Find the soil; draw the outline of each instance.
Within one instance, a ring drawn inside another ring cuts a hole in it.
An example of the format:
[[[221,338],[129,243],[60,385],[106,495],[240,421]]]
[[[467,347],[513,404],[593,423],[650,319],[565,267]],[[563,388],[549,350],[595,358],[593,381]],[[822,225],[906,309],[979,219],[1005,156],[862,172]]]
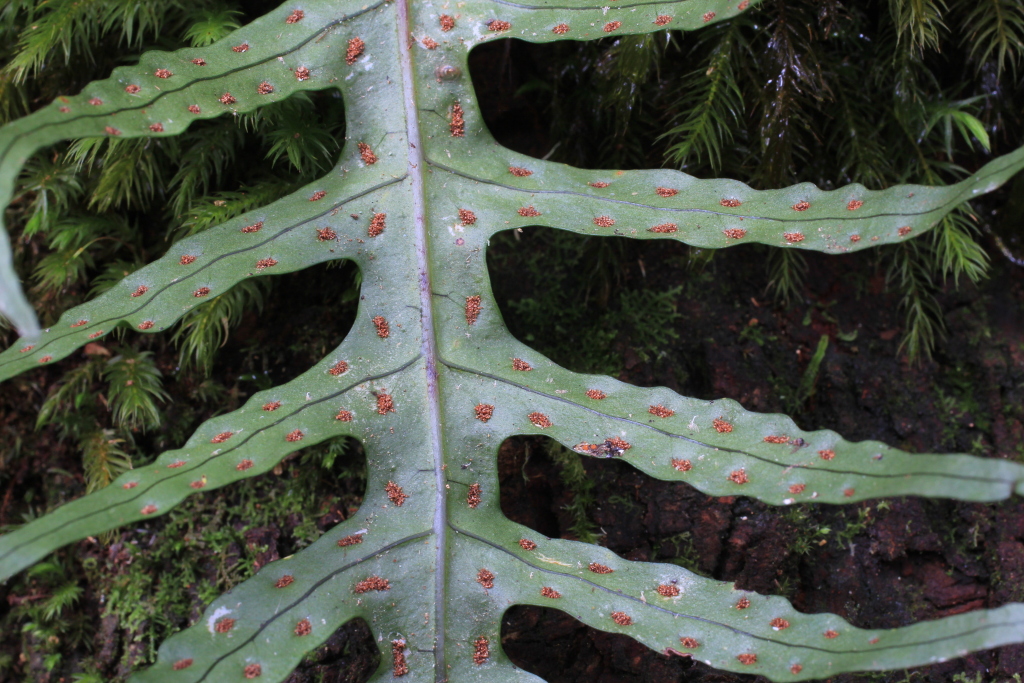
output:
[[[803,299],[785,307],[766,296],[765,250],[743,246],[720,253],[700,270],[683,244],[626,244],[620,269],[609,275],[610,286],[646,287],[661,291],[685,284],[674,304],[683,315],[675,324],[679,339],[654,360],[643,360],[626,330],[614,339],[621,358],[620,380],[643,386],[667,386],[682,394],[702,398],[732,397],[753,411],[790,413],[806,429],[832,428],[852,440],[876,439],[913,452],[968,452],[987,457],[1024,461],[1024,271],[1003,261],[994,247],[991,277],[978,285],[947,286],[940,299],[948,334],[934,359],[914,365],[898,352],[904,326],[897,296],[886,289],[884,275],[870,254],[834,257],[811,254]],[[843,506],[803,506],[799,516],[743,497],[711,498],[682,483],[659,482],[613,459],[582,459],[597,502],[586,511],[605,546],[631,560],[674,562],[745,589],[787,596],[802,612],[835,612],[861,627],[892,627],[1024,599],[1024,502],[1018,498],[993,505],[910,498]],[[517,665],[550,681],[725,682],[756,680],[753,676],[725,674],[685,658],[653,652],[626,637],[592,630],[560,611],[516,606],[505,617],[502,646]],[[81,461],[51,430],[33,433],[34,413],[62,369],[57,365],[24,375],[3,394],[0,429],[26,436],[25,452],[50,453],[50,459],[10,456],[15,466],[0,483],[0,523],[81,489]],[[323,303],[297,321],[288,296],[304,292],[303,283],[285,277],[262,315],[251,314],[221,355],[225,377],[263,370],[277,384],[315,362],[320,339],[304,339],[306,352],[296,353],[296,338],[313,326],[331,345],[351,323],[352,310]],[[511,518],[551,537],[573,537],[566,507],[574,495],[538,437],[506,441],[499,454],[503,510]],[[289,683],[365,681],[378,664],[377,646],[366,625],[358,622],[344,626],[293,674]],[[1018,644],[907,672],[835,676],[831,681],[951,681],[961,673],[971,681],[1006,681],[1024,669],[1024,647]],[[494,286],[506,319],[517,328],[509,302],[543,293],[545,281],[529,279],[522,265],[541,230],[524,232],[516,249],[490,257]],[[97,639],[78,648],[114,668],[137,644],[127,626],[103,620],[102,600],[87,591],[80,606],[82,618],[99,626]],[[246,532],[245,541],[261,548],[258,563],[289,553],[298,521],[293,519]],[[538,116],[495,106],[506,114],[507,144],[537,153],[549,146],[540,133],[528,136],[522,127],[541,129]],[[822,335],[831,340],[808,399],[795,404],[793,397]],[[345,519],[352,501],[325,493],[323,525]],[[18,662],[20,674],[56,683],[38,660]],[[0,618],[27,596],[0,586]],[[532,344],[543,350],[565,331],[534,328]],[[161,365],[172,375],[177,354],[167,345],[155,347]],[[254,387],[235,383],[225,407],[238,404]],[[266,478],[270,487],[291,477],[294,462]],[[517,84],[512,80],[490,96],[499,103]],[[120,556],[93,552],[115,572]],[[794,540],[826,527],[803,549]],[[17,643],[7,641],[0,652],[18,657]],[[252,343],[262,346],[263,359],[252,359]],[[227,563],[249,561],[242,548]]]

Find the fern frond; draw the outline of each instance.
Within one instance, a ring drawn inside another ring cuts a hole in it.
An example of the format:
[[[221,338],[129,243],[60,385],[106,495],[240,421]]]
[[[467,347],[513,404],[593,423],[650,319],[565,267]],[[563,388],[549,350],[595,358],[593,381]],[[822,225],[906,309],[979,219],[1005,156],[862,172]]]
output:
[[[85,436],[81,441],[84,475],[86,483],[86,492],[90,493],[105,487],[122,474],[133,468],[130,456],[120,449],[119,445],[124,443],[124,439],[114,438],[114,430],[98,430]]]
[[[181,239],[198,233],[255,209],[269,204],[296,190],[295,184],[274,180],[270,180],[236,191],[226,191],[194,200],[185,220],[181,224],[177,230],[176,239]]]
[[[269,281],[265,279],[241,281],[225,293],[212,298],[189,311],[182,319],[172,338],[180,353],[180,362],[183,367],[193,366],[208,374],[217,350],[225,344],[232,328],[237,326],[246,312],[253,310],[261,311],[269,286]]]
[[[132,231],[124,216],[116,215],[104,216],[86,215],[61,218],[49,231],[49,246],[55,252],[44,256],[36,267],[33,276],[37,283],[37,289],[42,292],[57,292],[74,282],[84,282],[87,271],[94,266],[94,252],[112,241],[117,248],[130,238]]]
[[[681,83],[676,107],[682,112],[683,119],[658,138],[680,139],[665,152],[667,159],[683,168],[692,162],[701,163],[706,159],[716,176],[721,172],[721,149],[733,143],[735,132],[740,126],[745,105],[735,72],[734,62],[747,47],[743,42],[739,28],[740,22],[736,20],[718,32],[717,39],[710,53],[705,66],[687,75]]]
[[[944,217],[931,233],[932,246],[944,277],[952,276],[957,287],[962,274],[975,283],[982,279],[988,272],[989,258],[983,247],[975,238],[978,233],[976,216],[969,212],[969,205],[963,205]]]
[[[937,343],[945,335],[945,325],[941,308],[935,294],[935,284],[928,260],[913,242],[908,242],[892,250],[892,258],[887,274],[887,282],[896,285],[902,293],[900,306],[904,313],[906,331],[899,347],[900,352],[905,350],[911,362],[923,359],[931,359]]]
[[[799,251],[786,249],[773,249],[768,252],[767,264],[769,273],[767,290],[772,292],[775,298],[787,305],[800,298],[804,288],[804,279],[807,269],[807,263],[805,257]]]
[[[69,436],[69,423],[63,418],[68,414],[81,408],[83,400],[92,400],[91,386],[101,375],[101,363],[94,355],[86,362],[66,372],[56,387],[45,400],[37,417],[36,428],[38,429],[55,422],[62,428],[63,436]]]
[[[152,359],[152,352],[140,352],[129,347],[122,348],[120,354],[109,361],[103,371],[103,377],[109,383],[108,397],[115,424],[129,430],[148,429],[159,426],[161,422],[161,412],[157,405],[158,402],[166,402],[170,396],[162,389],[161,374]]]
[[[26,213],[29,218],[22,235],[27,238],[41,232],[45,233],[49,231],[57,217],[68,211],[72,204],[79,199],[84,191],[84,185],[73,164],[64,157],[57,155],[53,156],[35,155],[28,161],[20,178],[16,201],[25,201],[29,204]]]
[[[237,19],[242,13],[237,10],[222,8],[215,9],[205,9],[200,12],[200,18],[190,25],[183,35],[184,40],[190,43],[192,47],[206,47],[225,37],[240,26]]]
[[[939,51],[941,34],[946,28],[942,18],[947,9],[944,0],[889,0],[890,13],[897,32],[899,44],[905,44],[909,49],[918,52],[928,49]]]
[[[307,118],[293,118],[281,123],[272,130],[268,131],[264,138],[271,144],[265,156],[276,166],[282,157],[286,158],[293,169],[303,177],[311,178],[330,169],[334,164],[334,159],[339,149],[336,138],[331,132]]]
[[[72,142],[66,157],[80,168],[98,172],[95,185],[92,189],[89,208],[102,212],[112,208],[145,208],[158,193],[163,193],[166,184],[162,172],[167,160],[158,157],[156,153],[160,143],[144,138],[122,140],[110,138],[85,138]]]
[[[46,600],[43,606],[43,619],[48,622],[53,620],[60,615],[65,609],[77,604],[83,592],[82,588],[76,584],[68,582],[62,585],[53,590],[50,597]]]
[[[963,23],[965,29],[961,37],[961,43],[969,52],[972,59],[976,60],[976,69],[979,73],[984,65],[991,60],[995,60],[997,78],[1001,77],[1003,71],[1008,67],[1015,79],[1018,65],[1024,52],[1024,6],[1017,0],[958,0],[955,8],[964,14]]]
[[[63,54],[64,64],[69,64],[73,56],[91,61],[93,57],[87,46],[107,34],[119,32],[122,44],[129,48],[138,48],[146,37],[157,37],[167,16],[167,8],[180,6],[178,0],[48,0],[44,8],[22,32],[19,38],[16,53],[4,69],[19,84],[34,76],[57,54]]]
[[[169,209],[174,217],[185,216],[196,197],[209,192],[213,183],[219,183],[225,171],[234,160],[244,141],[244,132],[230,120],[219,120],[214,124],[201,127],[183,137],[179,169],[167,184],[172,192],[169,203]]]
[[[24,83],[15,82],[11,74],[0,71],[0,125],[5,124],[28,113],[30,109],[29,104],[29,96]]]

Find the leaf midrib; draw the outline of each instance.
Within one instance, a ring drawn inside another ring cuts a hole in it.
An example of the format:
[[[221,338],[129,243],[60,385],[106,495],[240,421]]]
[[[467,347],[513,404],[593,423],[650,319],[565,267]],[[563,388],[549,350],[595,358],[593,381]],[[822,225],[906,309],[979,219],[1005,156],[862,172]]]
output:
[[[417,277],[419,287],[421,322],[421,354],[425,361],[427,423],[429,430],[429,445],[434,463],[435,485],[435,503],[432,527],[436,549],[434,575],[434,678],[436,683],[447,681],[447,667],[445,663],[445,615],[447,572],[447,506],[438,381],[438,357],[435,338],[429,251],[428,227],[426,223],[425,178],[424,170],[426,163],[423,153],[415,88],[415,71],[410,39],[413,34],[411,21],[410,0],[396,0],[396,27],[405,114],[408,174],[410,180],[414,233],[413,247],[416,251]]]

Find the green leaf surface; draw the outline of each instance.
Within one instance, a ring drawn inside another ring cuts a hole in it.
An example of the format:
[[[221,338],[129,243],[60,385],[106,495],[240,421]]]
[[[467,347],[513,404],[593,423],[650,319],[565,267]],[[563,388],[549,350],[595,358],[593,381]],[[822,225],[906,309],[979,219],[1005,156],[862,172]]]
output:
[[[1024,468],[1012,462],[959,455],[910,455],[876,442],[849,443],[831,431],[802,432],[787,416],[752,414],[732,400],[703,401],[565,370],[511,337],[490,291],[485,256],[489,238],[501,230],[541,224],[586,234],[679,240],[698,247],[721,248],[745,241],[837,253],[911,239],[931,228],[963,201],[996,188],[1024,166],[1024,148],[992,161],[961,182],[947,187],[902,186],[871,192],[857,184],[826,192],[808,184],[762,192],[730,180],[701,180],[673,171],[586,171],[519,155],[499,146],[485,128],[468,75],[467,52],[482,41],[511,36],[537,42],[697,28],[747,11],[747,3],[701,0],[601,7],[570,0],[533,3],[473,0],[452,8],[425,1],[398,0],[367,5],[324,1],[284,6],[216,43],[171,54],[149,52],[139,63],[0,130],[0,200],[9,201],[18,171],[35,149],[68,137],[174,135],[199,118],[250,111],[301,90],[337,88],[344,97],[347,137],[336,168],[285,198],[178,241],[165,255],[38,334],[10,263],[0,252],[1,308],[27,336],[0,355],[0,379],[59,359],[122,324],[150,333],[167,329],[199,303],[251,278],[341,259],[354,260],[362,271],[360,305],[352,331],[336,349],[296,380],[253,396],[243,408],[204,423],[183,447],[0,538],[0,577],[10,577],[66,543],[165,512],[188,496],[266,472],[290,452],[343,434],[361,439],[368,455],[368,489],[361,510],[307,549],[264,567],[257,576],[216,601],[197,624],[164,643],[157,663],[137,680],[186,681],[283,680],[303,656],[351,618],[367,620],[383,652],[376,680],[537,680],[513,667],[500,648],[501,615],[514,603],[557,607],[597,628],[627,634],[657,650],[690,654],[719,668],[790,680],[828,677],[845,671],[900,668],[1024,640],[1024,606],[1016,604],[892,630],[858,630],[836,616],[799,614],[785,600],[745,593],[670,565],[628,562],[595,545],[545,538],[504,518],[498,505],[497,449],[512,434],[545,434],[582,454],[623,459],[656,479],[685,481],[711,495],[748,495],[778,506],[802,502],[846,503],[883,496],[920,495],[987,501],[1024,493]]]

